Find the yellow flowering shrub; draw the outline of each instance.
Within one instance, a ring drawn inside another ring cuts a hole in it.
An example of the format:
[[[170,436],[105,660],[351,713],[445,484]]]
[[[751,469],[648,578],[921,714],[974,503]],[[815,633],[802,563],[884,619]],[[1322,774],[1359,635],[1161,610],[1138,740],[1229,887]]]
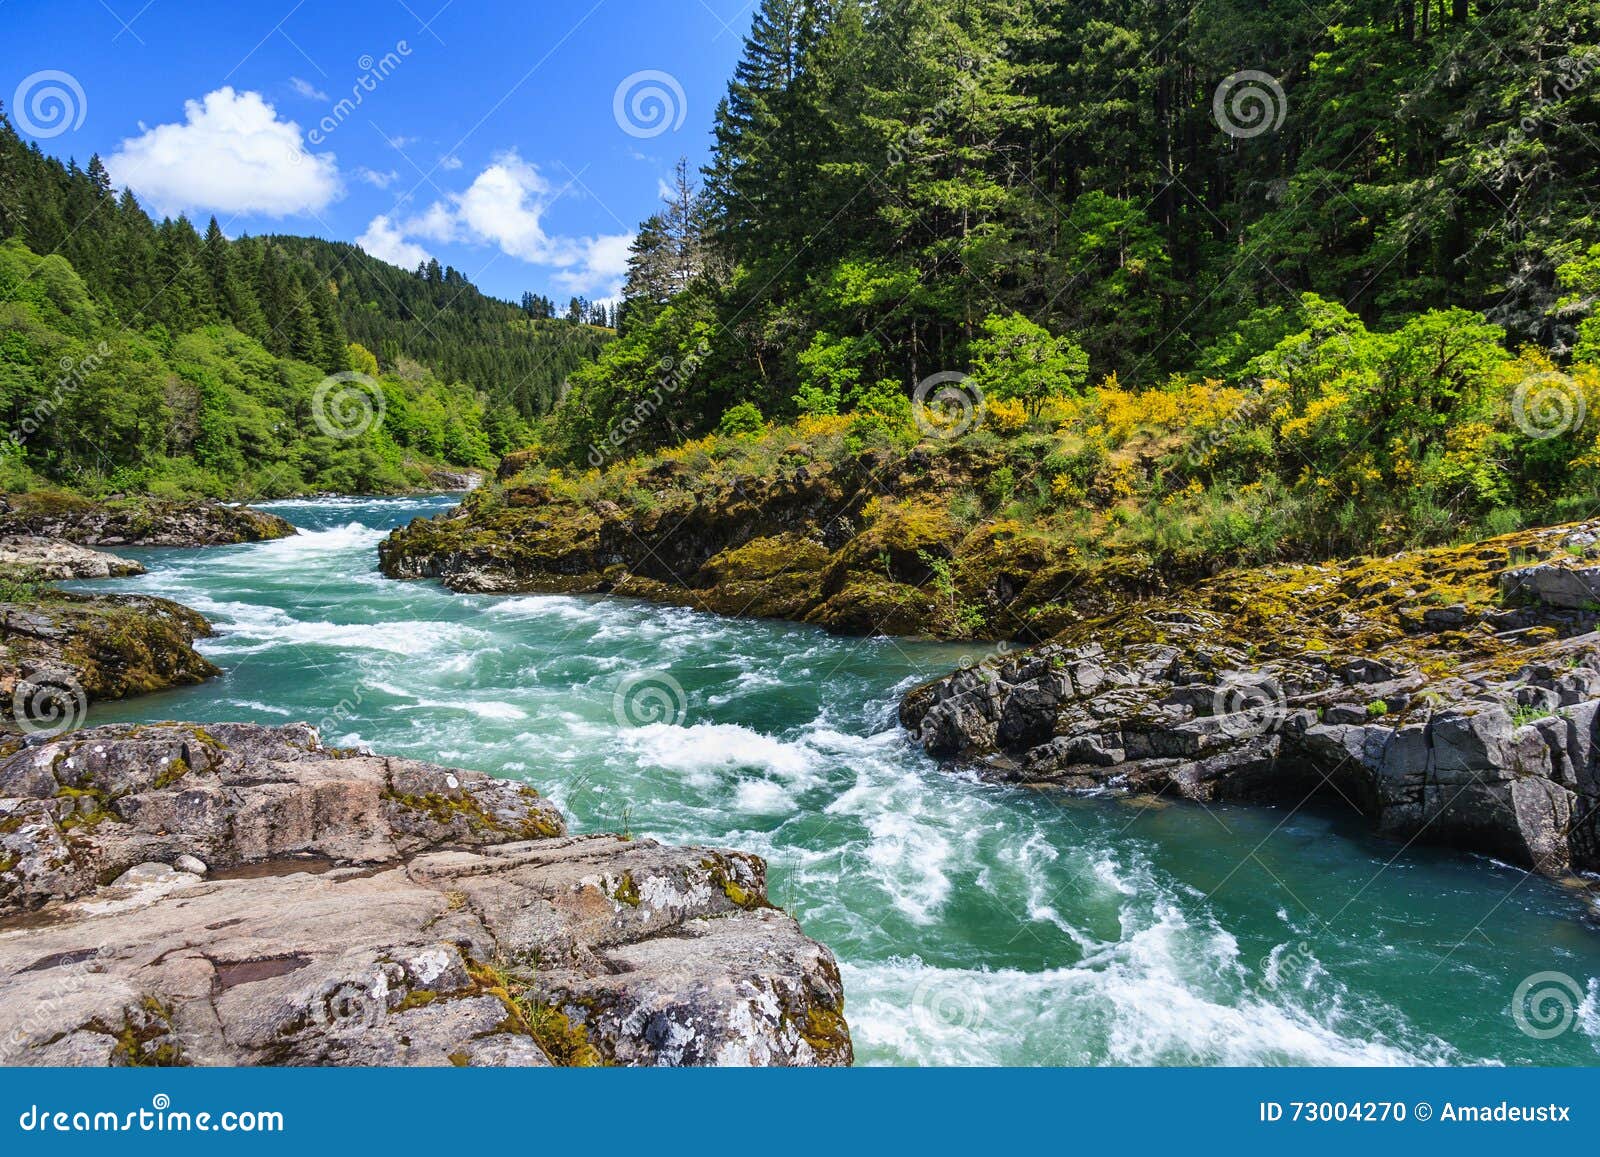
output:
[[[1014,432],[1026,426],[1028,420],[1026,410],[1022,402],[1014,399],[1000,399],[986,403],[987,418],[998,429],[1003,432]]]
[[[804,438],[816,438],[840,435],[850,426],[851,418],[845,415],[801,415],[797,421],[796,428],[799,435]]]

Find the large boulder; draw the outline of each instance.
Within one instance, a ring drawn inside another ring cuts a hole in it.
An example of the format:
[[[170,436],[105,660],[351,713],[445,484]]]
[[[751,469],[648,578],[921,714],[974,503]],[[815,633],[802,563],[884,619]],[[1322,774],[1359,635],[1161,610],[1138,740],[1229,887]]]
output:
[[[59,539],[85,546],[162,546],[193,547],[244,543],[287,537],[298,533],[292,524],[281,517],[246,506],[209,501],[170,501],[151,499],[129,499],[100,503],[61,492],[0,496],[0,535],[22,535]]]
[[[309,727],[165,724],[151,727],[104,727],[14,751],[0,763],[0,1064],[574,1065],[840,1065],[852,1059],[839,974],[831,954],[767,901],[764,863],[742,853],[610,836],[570,836],[558,811],[528,786],[471,772],[323,746]]]

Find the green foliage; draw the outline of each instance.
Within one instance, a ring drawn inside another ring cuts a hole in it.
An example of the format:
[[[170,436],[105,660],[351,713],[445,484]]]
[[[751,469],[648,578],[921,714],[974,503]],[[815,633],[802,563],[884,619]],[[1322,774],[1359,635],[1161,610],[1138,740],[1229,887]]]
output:
[[[1080,392],[1088,373],[1088,357],[1082,349],[1068,338],[1052,336],[1047,330],[1019,314],[992,315],[984,321],[982,338],[973,343],[974,375],[988,397],[1022,402],[1029,417],[1036,418],[1047,401]]]
[[[741,402],[725,411],[718,425],[718,433],[727,436],[760,433],[764,427],[764,420],[758,407],[752,402]]]
[[[1435,331],[1369,341],[1349,384],[1366,401],[1380,394],[1384,436],[1416,437],[1419,463],[1443,443],[1442,408],[1473,400],[1482,367],[1469,364],[1484,332],[1589,362],[1600,345],[1600,231],[1588,191],[1600,162],[1595,0],[1492,6],[1355,3],[1329,25],[1296,0],[1204,7],[1177,22],[1164,5],[1102,6],[1079,0],[924,0],[891,6],[862,0],[762,0],[717,121],[704,198],[674,195],[641,233],[640,272],[623,314],[638,313],[638,349],[586,377],[581,403],[597,416],[584,443],[604,438],[640,379],[635,369],[677,354],[674,326],[649,335],[655,315],[692,293],[710,345],[697,370],[698,387],[665,398],[647,445],[710,432],[727,405],[749,398],[769,417],[824,416],[880,407],[884,382],[905,396],[935,371],[978,371],[991,398],[1020,400],[1034,419],[1049,399],[1110,376],[1141,390],[1193,371],[1233,381],[1307,327],[1306,293],[1327,307],[1310,319],[1312,364],[1291,366],[1297,387],[1340,351],[1326,344],[1358,324],[1366,334],[1395,335],[1431,311],[1440,330],[1469,326],[1445,371],[1427,369]],[[1280,84],[1262,133],[1227,132],[1213,100],[1228,71],[1247,62]],[[1492,465],[1459,483],[1480,496],[1490,489]],[[1239,457],[1263,453],[1258,425],[1242,435]],[[1390,351],[1411,361],[1384,368]]]
[[[0,487],[22,491],[50,481],[94,494],[146,493],[161,497],[266,497],[310,491],[379,492],[422,485],[429,461],[488,468],[494,464],[482,401],[472,392],[447,386],[416,365],[376,383],[384,398],[383,420],[348,437],[334,437],[318,425],[317,393],[326,376],[323,366],[276,355],[232,325],[214,322],[174,336],[163,326],[140,332],[117,326],[91,298],[70,265],[57,256],[39,257],[16,239],[0,242],[0,294],[13,293],[0,307],[5,336],[0,342],[0,417],[14,434],[0,458]],[[376,369],[375,359],[361,345],[341,346],[341,364]]]

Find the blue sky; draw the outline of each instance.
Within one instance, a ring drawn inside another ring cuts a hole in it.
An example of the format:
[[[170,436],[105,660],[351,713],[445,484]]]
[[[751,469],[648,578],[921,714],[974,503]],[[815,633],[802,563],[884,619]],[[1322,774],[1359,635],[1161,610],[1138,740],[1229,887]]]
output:
[[[19,131],[57,157],[106,158],[116,184],[131,186],[153,215],[186,211],[201,225],[214,213],[228,234],[289,232],[357,242],[374,254],[410,266],[424,253],[462,270],[488,292],[515,299],[525,290],[598,299],[615,292],[631,232],[654,208],[679,154],[698,167],[708,152],[710,125],[752,17],[747,0],[524,0],[233,0],[219,4],[155,0],[0,0],[0,96]]]

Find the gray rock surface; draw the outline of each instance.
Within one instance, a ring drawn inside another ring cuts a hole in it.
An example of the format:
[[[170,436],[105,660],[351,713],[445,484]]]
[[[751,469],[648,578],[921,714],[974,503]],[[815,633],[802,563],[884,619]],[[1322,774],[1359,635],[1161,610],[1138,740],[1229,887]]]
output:
[[[1554,875],[1600,868],[1600,635],[1589,633],[1540,647],[1540,661],[1507,673],[1485,663],[1439,679],[1370,661],[1339,664],[1311,657],[1266,660],[1247,673],[1226,669],[1227,656],[1206,644],[1133,646],[1111,656],[1097,646],[1075,649],[1050,644],[1002,662],[959,673],[914,690],[901,705],[901,721],[930,754],[974,765],[991,779],[1135,793],[1168,793],[1194,800],[1298,804],[1315,792],[1339,799],[1369,816],[1381,833],[1403,840],[1419,838],[1501,857]]]
[[[528,787],[477,773],[323,747],[310,727],[168,725],[99,728],[14,752],[0,764],[0,1062],[11,1064],[567,1065],[848,1064],[852,1054],[834,958],[766,900],[764,864],[755,856],[607,836],[570,837],[558,812]],[[206,877],[181,869],[192,856],[205,860]]]
[[[74,579],[100,579],[144,574],[146,568],[137,562],[61,540],[24,535],[0,535],[0,570],[12,575],[29,574],[40,580],[52,582]]]
[[[1549,562],[1507,570],[1501,577],[1502,590],[1509,597],[1525,596],[1552,607],[1576,610],[1600,610],[1600,566],[1573,562]]]
[[[1600,604],[1591,597],[1600,567],[1600,521],[1525,530],[1487,540],[1320,564],[1284,563],[1230,571],[1177,591],[1155,593],[1082,619],[1033,650],[1007,654],[915,689],[901,703],[901,721],[928,752],[997,780],[1096,791],[1299,806],[1317,796],[1360,812],[1385,836],[1444,844],[1528,865],[1553,876],[1600,869]]]

